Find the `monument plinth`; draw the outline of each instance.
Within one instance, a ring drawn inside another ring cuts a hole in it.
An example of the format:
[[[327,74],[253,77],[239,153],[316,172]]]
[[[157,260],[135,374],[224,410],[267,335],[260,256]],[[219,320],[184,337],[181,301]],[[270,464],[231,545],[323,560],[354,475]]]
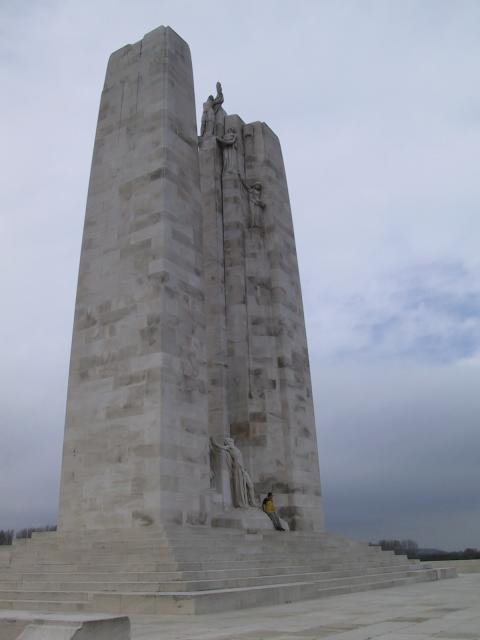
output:
[[[310,372],[294,234],[280,141],[264,122],[245,123],[239,116],[226,114],[221,83],[204,104],[199,138],[197,132],[191,61],[188,45],[168,27],[161,27],[111,55],[101,99],[87,203],[75,311],[65,428],[58,533],[34,534],[32,540],[0,551],[0,608],[26,608],[31,610],[158,613],[196,613],[278,603],[449,576],[448,570],[438,570],[324,532]],[[285,531],[275,531],[268,516],[260,508],[260,500],[271,490]]]

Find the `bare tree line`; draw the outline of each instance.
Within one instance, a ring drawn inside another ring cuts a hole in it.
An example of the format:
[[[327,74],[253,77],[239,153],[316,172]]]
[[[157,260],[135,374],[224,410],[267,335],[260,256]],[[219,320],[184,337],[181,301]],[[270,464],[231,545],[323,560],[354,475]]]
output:
[[[391,539],[383,539],[375,543],[368,543],[373,546],[379,546],[384,550],[389,550],[398,555],[405,555],[410,559],[418,559],[423,561],[446,560],[461,560],[480,559],[480,549],[474,548],[466,548],[462,551],[445,551],[438,549],[421,549],[415,541],[409,539],[405,540]]]
[[[0,530],[0,545],[11,545],[14,539],[26,539],[31,538],[33,532],[40,532],[57,531],[57,525],[48,525],[40,527],[31,527],[18,530],[16,532],[12,529]]]

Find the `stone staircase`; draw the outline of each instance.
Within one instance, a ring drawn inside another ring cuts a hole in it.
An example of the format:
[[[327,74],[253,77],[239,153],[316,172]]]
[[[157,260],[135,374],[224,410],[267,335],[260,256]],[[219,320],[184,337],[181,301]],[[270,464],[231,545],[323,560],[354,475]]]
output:
[[[247,533],[238,530],[195,527],[160,528],[137,529],[129,531],[91,532],[65,537],[58,533],[33,534],[32,540],[19,541],[11,547],[0,547],[0,609],[23,609],[46,612],[142,613],[147,614],[176,613],[188,614],[221,611],[276,604],[456,576],[455,569],[438,569],[370,546],[325,533],[284,532],[266,531]]]

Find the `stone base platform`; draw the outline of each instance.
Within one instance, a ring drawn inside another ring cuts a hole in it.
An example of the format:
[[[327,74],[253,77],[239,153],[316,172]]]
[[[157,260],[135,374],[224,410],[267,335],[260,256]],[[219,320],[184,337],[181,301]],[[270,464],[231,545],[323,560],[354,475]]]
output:
[[[281,532],[263,530],[247,532],[231,529],[192,527],[144,528],[126,531],[85,532],[65,538],[57,533],[34,534],[31,540],[0,549],[0,609],[27,609],[31,611],[167,614],[173,613],[194,614],[287,603],[327,596],[435,580],[457,575],[454,569],[435,568],[370,546],[325,533]]]
[[[204,640],[209,639],[228,640],[473,640],[480,637],[480,609],[478,605],[480,589],[480,574],[460,575],[457,579],[415,584],[394,588],[362,592],[275,606],[208,614],[196,617],[175,615],[168,616],[131,615],[132,640]]]
[[[14,611],[8,612],[2,611],[0,615],[0,640],[131,640],[129,617],[106,616],[87,614],[40,614],[27,611]]]

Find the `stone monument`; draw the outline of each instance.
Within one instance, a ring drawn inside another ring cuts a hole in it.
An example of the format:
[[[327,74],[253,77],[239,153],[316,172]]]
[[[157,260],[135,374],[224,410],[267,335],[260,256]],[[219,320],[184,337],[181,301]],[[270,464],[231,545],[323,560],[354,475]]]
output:
[[[231,439],[243,460],[257,498],[273,490],[280,516],[295,530],[319,531],[323,528],[316,437],[306,338],[293,228],[280,141],[264,122],[245,124],[238,115],[227,115],[223,108],[224,97],[220,81],[204,104],[200,139],[197,135],[192,68],[188,45],[169,29],[160,29],[111,56],[101,100],[87,204],[75,312],[64,444],[59,522],[60,531],[174,524],[250,526],[248,514],[239,519],[232,509],[239,506],[238,493],[233,501],[227,477],[231,472],[224,461],[211,469],[210,442]]]
[[[447,576],[448,570],[436,570],[324,532],[313,403],[301,292],[287,184],[279,139],[264,122],[247,123],[225,111],[222,84],[204,102],[199,138],[197,132],[192,69],[189,46],[169,27],[160,27],[137,42],[111,54],[100,104],[86,211],[73,330],[57,533],[37,534],[27,544],[0,550],[0,608],[14,608],[26,600],[30,610],[163,613],[193,613],[276,603]],[[260,499],[272,490],[284,531],[278,533],[260,506]]]

